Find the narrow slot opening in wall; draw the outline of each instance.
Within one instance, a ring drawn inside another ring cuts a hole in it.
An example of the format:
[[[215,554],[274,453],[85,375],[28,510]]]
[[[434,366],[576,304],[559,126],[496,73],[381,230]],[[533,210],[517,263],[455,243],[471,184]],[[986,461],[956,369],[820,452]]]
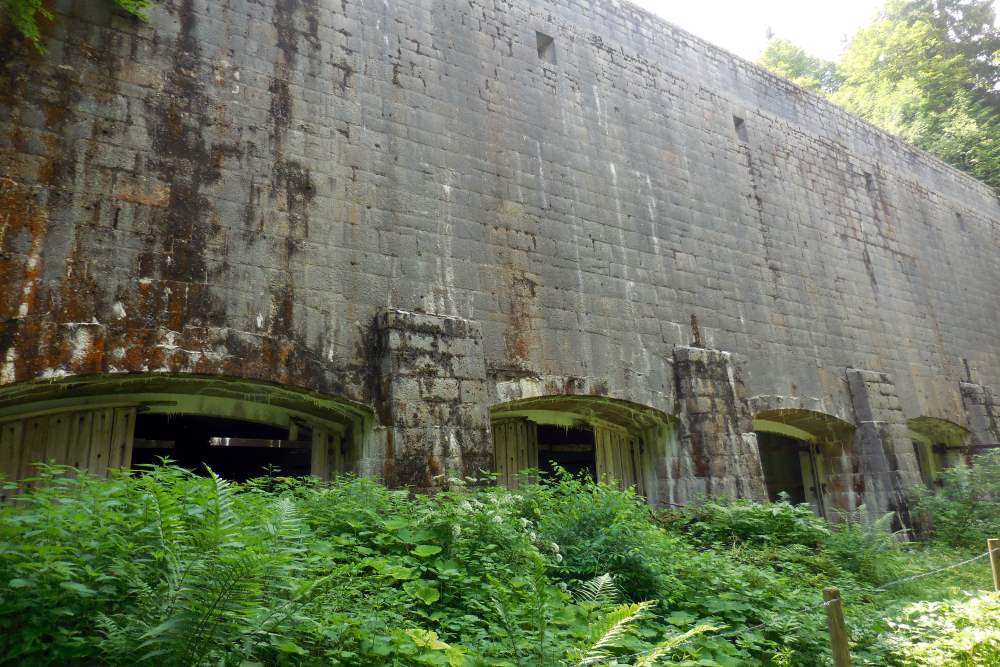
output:
[[[748,134],[745,119],[734,115],[733,117],[734,127],[739,140],[744,143],[748,143]]]
[[[866,188],[868,192],[875,192],[877,186],[876,181],[872,173],[866,172],[864,173]]]
[[[556,64],[556,55],[554,41],[553,37],[536,31],[536,45],[539,58],[548,63],[554,65]]]

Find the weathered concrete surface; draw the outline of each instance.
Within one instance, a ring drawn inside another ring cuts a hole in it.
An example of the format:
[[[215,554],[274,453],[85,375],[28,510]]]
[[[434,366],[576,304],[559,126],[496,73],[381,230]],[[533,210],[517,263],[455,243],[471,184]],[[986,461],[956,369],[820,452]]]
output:
[[[911,525],[905,512],[907,491],[920,484],[920,474],[910,435],[892,379],[885,373],[854,369],[847,369],[847,379],[857,421],[852,444],[851,458],[856,470],[851,476],[857,497],[866,499],[871,515],[890,510],[902,513],[905,525]]]
[[[480,329],[486,405],[530,392],[606,394],[677,414],[673,347],[692,345],[740,354],[747,359],[746,394],[812,402],[856,424],[846,368],[891,374],[903,417],[930,416],[970,426],[958,383],[971,377],[984,388],[1000,384],[1000,203],[985,187],[786,82],[627,5],[597,0],[392,0],[167,0],[152,7],[149,25],[111,13],[101,4],[56,1],[59,20],[46,30],[47,53],[39,56],[4,30],[0,47],[0,384],[89,372],[171,371],[226,374],[297,385],[377,406],[381,400],[376,313],[395,309],[469,320]],[[466,408],[456,420],[424,426],[475,430],[470,460],[479,462],[488,421],[472,427]],[[538,57],[536,30],[554,37],[555,66]],[[416,429],[383,407],[384,428]]]
[[[962,382],[960,385],[963,403],[968,417],[968,427],[972,434],[972,439],[975,444],[987,444],[1000,442],[1000,404],[993,395],[993,391],[989,388],[973,382]]]
[[[755,435],[752,431],[752,418],[746,398],[740,363],[729,353],[690,347],[676,347],[674,351],[680,429],[679,446],[670,456],[669,461],[674,467],[669,478],[681,481],[680,488],[675,487],[670,502],[683,503],[699,496],[745,497],[763,501],[768,499]]]
[[[386,481],[394,484],[409,483],[421,489],[436,486],[448,475],[471,476],[493,469],[492,452],[486,396],[486,370],[481,350],[482,342],[479,327],[467,320],[394,310],[381,314],[377,325],[381,357],[376,398],[380,420],[387,428],[385,457],[381,467]]]

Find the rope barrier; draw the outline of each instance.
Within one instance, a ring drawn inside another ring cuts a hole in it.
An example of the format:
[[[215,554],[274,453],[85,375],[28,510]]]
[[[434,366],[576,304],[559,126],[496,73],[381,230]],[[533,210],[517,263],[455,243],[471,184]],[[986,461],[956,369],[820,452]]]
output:
[[[890,588],[897,585],[929,576],[942,572],[958,568],[971,563],[990,556],[991,551],[987,551],[981,554],[961,562],[950,565],[934,570],[902,578],[888,583],[879,588],[875,589],[876,592],[885,592]],[[999,549],[994,551],[1000,553]]]
[[[897,585],[961,567],[990,556],[993,553],[1000,553],[1000,549],[994,549],[957,563],[926,572],[906,577],[890,582],[875,590],[877,592],[885,592],[890,588]],[[726,639],[736,635],[749,633],[771,624],[771,621],[765,621],[753,626],[742,628],[734,628],[728,631],[707,636]],[[815,608],[824,608],[841,601],[840,597],[832,600],[823,600],[817,604],[806,606],[796,611],[800,612]],[[616,660],[638,657],[649,651],[612,656]],[[701,635],[696,635],[686,639],[675,646],[672,650],[679,648]]]

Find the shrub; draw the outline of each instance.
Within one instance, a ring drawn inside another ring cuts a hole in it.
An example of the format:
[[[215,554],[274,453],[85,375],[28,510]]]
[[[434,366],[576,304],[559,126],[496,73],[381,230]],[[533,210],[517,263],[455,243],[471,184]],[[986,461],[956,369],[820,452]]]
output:
[[[921,602],[906,608],[901,618],[891,621],[888,641],[897,651],[892,663],[920,667],[978,667],[988,665],[1000,665],[1000,593],[980,593],[969,598],[942,602]]]
[[[827,524],[817,516],[808,504],[794,505],[788,501],[786,494],[778,502],[763,504],[744,499],[719,499],[705,500],[688,507],[689,518],[684,529],[699,543],[705,545],[731,544],[741,542],[756,546],[773,546],[802,545],[815,548],[831,534]]]
[[[935,494],[922,487],[915,490],[914,514],[918,516],[923,532],[935,539],[954,546],[981,548],[987,538],[1000,536],[1000,450],[991,450],[975,457],[972,466],[957,466],[943,471],[940,476],[941,486]]]
[[[909,563],[913,560],[900,547],[900,541],[889,531],[895,514],[891,512],[872,519],[864,505],[852,512],[841,512],[838,521],[823,542],[823,552],[831,560],[866,583],[878,585],[900,578],[908,572]]]
[[[896,557],[897,545],[858,516],[834,528],[786,503],[710,502],[681,514],[665,529],[636,495],[561,474],[548,482],[518,490],[457,488],[426,497],[386,488],[368,480],[343,477],[332,483],[271,476],[239,485],[168,466],[155,466],[142,473],[98,479],[53,468],[18,503],[0,506],[0,664],[109,664],[556,665],[582,662],[632,664],[672,659],[700,665],[821,664],[829,660],[820,589],[832,581],[846,593],[857,655],[874,664],[884,664],[891,650],[885,608],[907,598],[874,593],[872,564]],[[931,568],[924,552],[915,552],[908,573]],[[949,554],[938,547],[934,568],[948,563]]]

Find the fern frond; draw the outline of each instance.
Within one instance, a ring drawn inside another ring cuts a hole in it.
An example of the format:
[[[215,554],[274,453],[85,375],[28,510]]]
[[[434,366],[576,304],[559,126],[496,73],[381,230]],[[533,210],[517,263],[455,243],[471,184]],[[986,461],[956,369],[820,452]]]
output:
[[[218,558],[189,582],[183,605],[185,612],[178,624],[178,633],[184,637],[175,639],[185,648],[180,653],[183,657],[182,664],[199,664],[218,633],[225,628],[237,625],[258,601],[260,589],[260,573],[266,557],[256,553],[247,553],[235,558],[225,559]]]
[[[95,617],[96,625],[104,637],[101,643],[104,656],[108,658],[110,664],[120,663],[127,653],[130,645],[130,638],[125,628],[104,613],[98,612]]]
[[[279,546],[282,541],[293,540],[301,536],[302,521],[292,500],[288,498],[281,498],[275,504],[276,509],[274,517],[266,524],[265,529],[276,545]]]
[[[207,468],[214,485],[213,507],[215,524],[212,526],[214,534],[212,537],[215,542],[214,546],[221,546],[237,539],[238,521],[234,508],[233,489],[230,482],[220,477],[209,468]]]
[[[706,624],[702,624],[691,629],[681,634],[669,638],[661,642],[656,645],[646,653],[638,657],[634,663],[634,667],[645,667],[653,665],[661,658],[666,656],[676,648],[693,637],[709,632],[717,631],[718,627]]]
[[[599,663],[609,658],[608,648],[628,631],[631,624],[635,622],[647,609],[654,605],[656,601],[646,601],[637,603],[623,604],[613,609],[592,626],[591,636],[596,638],[579,661],[576,667],[582,667]]]
[[[580,603],[590,603],[598,606],[602,606],[616,603],[620,598],[620,591],[614,581],[613,577],[610,574],[606,573],[582,583],[574,594],[576,601]]]
[[[155,527],[161,548],[166,549],[173,543],[184,537],[185,530],[180,506],[175,495],[165,491],[156,479],[143,478],[143,484],[148,499],[152,501],[152,511],[156,519]]]

